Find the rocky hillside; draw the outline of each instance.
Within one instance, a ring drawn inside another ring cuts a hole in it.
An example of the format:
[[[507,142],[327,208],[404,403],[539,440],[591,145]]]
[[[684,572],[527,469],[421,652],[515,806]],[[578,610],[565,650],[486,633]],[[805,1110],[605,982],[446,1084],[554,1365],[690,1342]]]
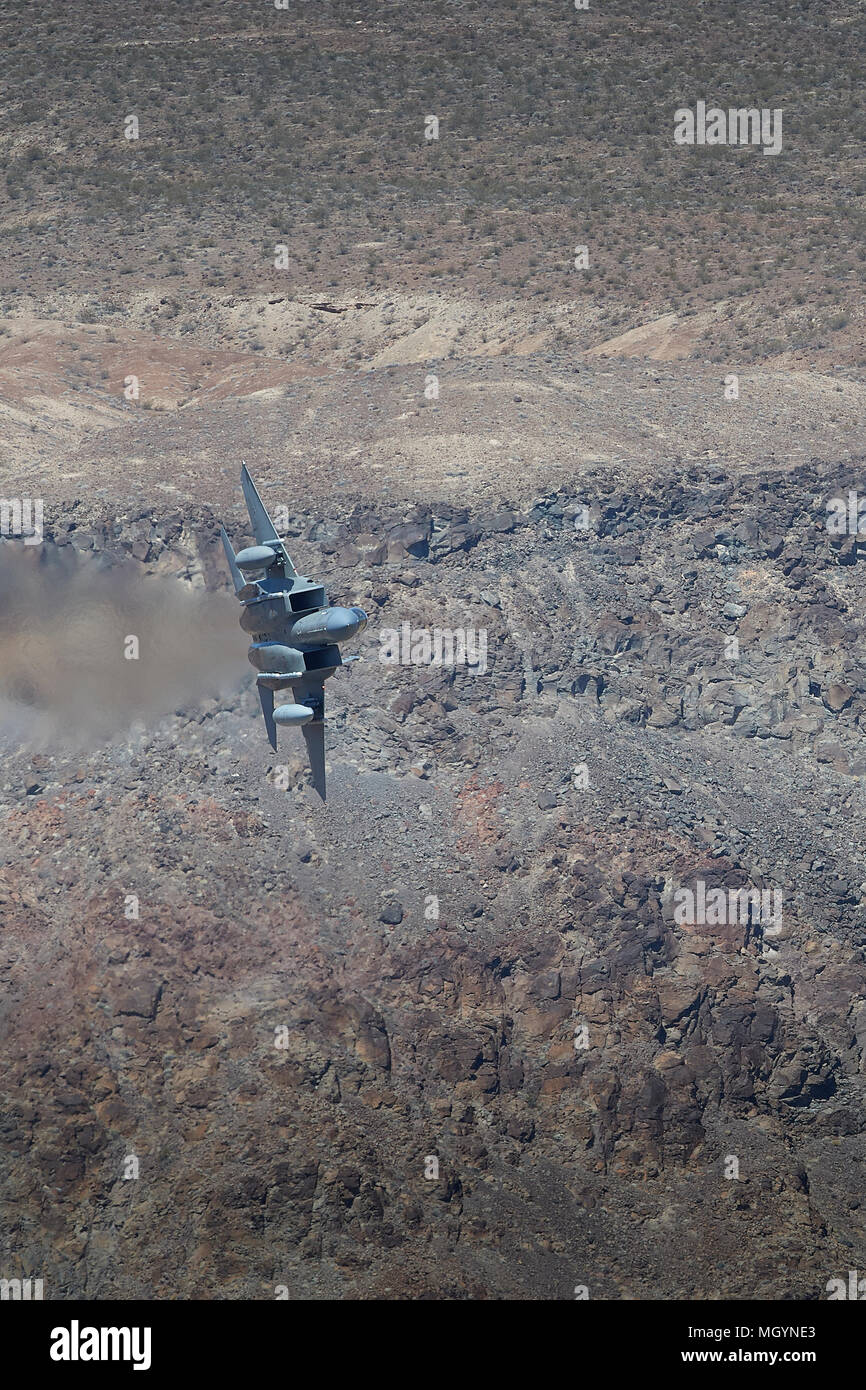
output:
[[[319,554],[335,599],[362,601],[372,614],[357,663],[331,681],[330,798],[323,807],[308,789],[298,741],[285,734],[275,761],[263,737],[238,630],[236,674],[211,664],[212,697],[156,711],[101,746],[66,720],[63,686],[23,695],[53,731],[40,752],[9,752],[3,778],[4,1135],[10,1204],[4,1258],[47,1278],[53,1297],[269,1297],[282,1285],[291,1297],[568,1298],[583,1284],[595,1298],[822,1298],[827,1279],[865,1260],[863,1216],[853,1177],[863,1162],[864,1044],[863,684],[858,543],[827,535],[824,498],[858,481],[814,459],[807,469],[733,479],[717,467],[670,471],[640,482],[599,463],[573,488],[479,506],[349,504],[338,524],[297,511],[288,528],[303,564]],[[113,521],[84,504],[46,536],[45,554],[84,584],[106,582],[128,594],[185,584],[192,614],[154,603],[170,632],[203,621],[209,590],[226,588],[207,507],[172,515],[151,506]],[[676,919],[677,890],[698,883],[782,891],[781,923],[688,924]],[[476,668],[387,664],[380,656],[405,623],[415,631],[470,628],[486,645]],[[119,643],[129,625],[129,598],[105,609]],[[235,614],[227,599],[206,620],[229,634]]]
[[[825,1299],[829,1281],[866,1268],[863,1187],[866,1020],[864,537],[856,532],[864,475],[863,26],[858,0],[701,1],[442,0],[305,2],[68,0],[63,6],[0,5],[0,840],[0,1278],[43,1278],[46,1298],[551,1300]],[[268,747],[217,532],[249,540],[237,477],[246,459],[300,569],[371,615],[353,663],[328,683],[328,804],[311,793],[299,735]],[[676,111],[703,103],[772,114],[779,148],[678,143]],[[15,535],[15,507],[43,529]]]

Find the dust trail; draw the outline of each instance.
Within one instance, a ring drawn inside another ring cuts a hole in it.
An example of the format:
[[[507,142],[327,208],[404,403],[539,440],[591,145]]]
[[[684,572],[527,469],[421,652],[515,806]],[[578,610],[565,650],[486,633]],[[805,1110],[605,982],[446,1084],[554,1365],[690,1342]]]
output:
[[[236,608],[227,594],[211,594],[165,578],[144,575],[138,566],[100,562],[97,558],[80,558],[71,547],[27,547],[14,541],[0,543],[0,738],[33,744],[90,744],[128,727],[135,721],[150,722],[239,685],[244,655],[243,635],[238,631]],[[130,636],[138,639],[138,659],[126,659]]]

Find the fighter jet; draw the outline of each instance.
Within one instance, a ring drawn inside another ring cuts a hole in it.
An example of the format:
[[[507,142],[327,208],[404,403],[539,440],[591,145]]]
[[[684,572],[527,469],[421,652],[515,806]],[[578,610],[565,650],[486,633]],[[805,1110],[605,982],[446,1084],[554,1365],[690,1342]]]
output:
[[[362,608],[329,606],[325,588],[298,574],[244,463],[241,472],[241,483],[256,544],[235,553],[223,526],[221,535],[236,594],[243,606],[239,624],[252,638],[247,657],[258,673],[256,678],[267,734],[274,751],[277,747],[277,727],[301,727],[307,746],[313,785],[324,801],[326,795],[324,731],[324,682],[343,663],[339,647],[364,629],[368,617]],[[275,707],[274,692],[291,689],[293,699]]]

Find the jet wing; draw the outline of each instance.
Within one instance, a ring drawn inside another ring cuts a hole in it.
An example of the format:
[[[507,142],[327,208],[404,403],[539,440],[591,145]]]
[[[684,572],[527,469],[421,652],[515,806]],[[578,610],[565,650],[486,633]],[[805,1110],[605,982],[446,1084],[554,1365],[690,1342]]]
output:
[[[300,680],[292,684],[292,690],[295,701],[313,708],[315,712],[315,718],[301,728],[307,747],[313,785],[323,801],[326,800],[325,746],[324,700],[324,677],[316,672],[309,672]]]
[[[297,574],[286,548],[279,536],[259,494],[245,463],[243,463],[241,473],[241,484],[257,545],[270,545],[282,555],[285,565],[286,574],[291,577]]]

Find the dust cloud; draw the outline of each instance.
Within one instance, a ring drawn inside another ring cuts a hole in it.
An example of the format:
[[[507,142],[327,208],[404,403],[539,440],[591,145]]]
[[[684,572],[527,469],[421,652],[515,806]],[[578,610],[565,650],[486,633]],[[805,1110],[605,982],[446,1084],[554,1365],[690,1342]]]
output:
[[[139,721],[149,724],[182,708],[194,708],[208,697],[238,689],[244,668],[244,639],[237,626],[237,610],[228,594],[209,593],[168,578],[145,575],[136,564],[108,564],[97,557],[81,557],[70,547],[28,547],[19,541],[0,543],[0,739],[6,742],[84,746],[108,738]],[[129,638],[138,639],[137,660],[125,655],[135,649]]]

